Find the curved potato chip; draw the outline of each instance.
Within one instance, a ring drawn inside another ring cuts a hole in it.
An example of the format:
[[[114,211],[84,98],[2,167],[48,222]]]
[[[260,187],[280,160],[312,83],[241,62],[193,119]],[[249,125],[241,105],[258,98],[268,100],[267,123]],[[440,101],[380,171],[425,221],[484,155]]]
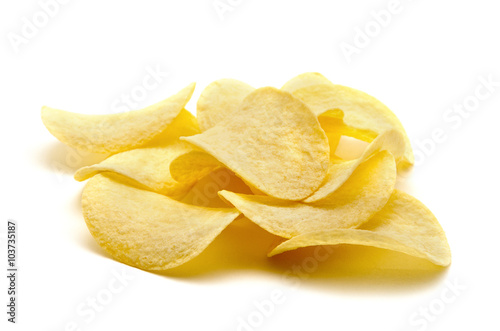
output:
[[[178,141],[164,147],[152,147],[135,149],[113,155],[102,162],[98,164],[81,168],[75,173],[74,178],[78,181],[83,181],[101,172],[112,172],[120,174],[136,181],[154,191],[158,193],[177,198],[182,197],[196,180],[194,177],[191,182],[185,182],[181,183],[174,180],[171,176],[169,170],[170,162],[178,156],[189,152],[193,150],[193,146],[182,141]]]
[[[195,185],[190,188],[188,193],[180,200],[181,202],[198,206],[216,208],[229,208],[230,206],[223,200],[219,197],[218,192],[222,190],[226,190],[237,193],[250,194],[252,193],[249,187],[229,169],[223,167],[215,170],[199,180]]]
[[[99,245],[107,251],[114,259],[132,266],[147,270],[164,270],[178,266],[194,258],[200,253],[219,235],[221,231],[237,217],[240,213],[233,209],[221,208],[206,208],[184,204],[159,194],[127,185],[126,178],[111,173],[95,175],[85,186],[82,197],[82,207],[84,217],[90,232]]]
[[[366,150],[370,144],[361,140],[347,136],[342,135],[339,142],[338,147],[335,152],[335,156],[338,160],[343,161],[355,160],[361,157]]]
[[[202,174],[203,177],[218,168],[223,167],[223,164],[206,152],[199,150],[191,150],[190,152],[180,155],[173,160],[172,161],[169,166],[169,172],[173,179],[182,183],[191,181],[194,174]]]
[[[292,93],[301,88],[313,85],[322,84],[332,84],[329,80],[319,73],[315,72],[309,72],[300,74],[295,77],[291,79],[282,86],[281,90],[294,94]]]
[[[444,231],[430,210],[418,200],[408,194],[395,190],[385,207],[370,220],[357,229],[337,229],[313,232],[297,236],[282,243],[270,252],[268,256],[271,256],[302,247],[321,245],[334,245],[343,244],[362,245],[376,247],[401,252],[413,256],[426,259],[437,265],[448,266],[451,262],[451,252]]]
[[[221,79],[211,83],[204,89],[199,98],[197,104],[197,117],[202,131],[205,131],[212,127],[222,120],[229,116],[233,111],[237,110],[239,105],[247,95],[256,90],[253,87],[243,82],[233,79]]]
[[[362,156],[357,159],[344,162],[331,162],[327,176],[323,184],[310,196],[303,200],[305,202],[310,203],[324,199],[335,192],[340,187],[344,184],[360,164],[379,151],[386,150],[390,152],[394,157],[396,159],[404,153],[404,143],[403,138],[399,132],[394,130],[391,130],[383,133],[379,136],[367,147]]]
[[[339,109],[331,109],[321,113],[318,117],[320,123],[325,120],[331,120],[329,121],[335,120],[340,121],[342,125],[340,125],[338,129],[340,135],[352,137],[366,142],[370,142],[374,140],[378,135],[372,131],[368,130],[362,130],[358,128],[353,128],[345,125],[343,121],[344,115],[343,111]]]
[[[414,157],[410,142],[401,123],[394,113],[385,105],[375,98],[361,91],[340,85],[326,84],[318,84],[304,87],[293,92],[293,95],[302,101],[318,116],[331,109],[339,109],[343,111],[344,115],[343,119],[346,126],[359,130],[365,138],[361,140],[369,139],[368,133],[373,132],[373,138],[388,130],[395,130],[401,133],[404,138],[405,146],[405,152],[403,156],[396,161],[399,163],[414,164]],[[357,136],[351,132],[351,136]]]
[[[270,196],[290,200],[300,200],[310,195],[320,186],[328,171],[329,147],[327,138],[316,117],[305,105],[288,93],[271,87],[257,89],[248,95],[240,105],[239,109],[230,116],[210,129],[198,135],[181,138],[203,149],[221,162],[244,180]]]
[[[321,127],[325,132],[327,136],[330,148],[330,159],[336,159],[335,152],[339,144],[343,131],[344,124],[342,119],[343,115],[342,111],[338,110],[329,110],[317,118]]]
[[[176,158],[170,165],[170,174],[175,180],[182,183],[187,182],[193,177],[194,173],[198,179],[199,174],[205,175],[220,168],[230,171],[220,162],[208,153],[201,151],[192,151]],[[250,193],[261,195],[266,195],[261,191],[260,191],[249,183],[242,179],[236,176],[239,180],[243,182],[245,186],[249,188],[251,192]],[[242,194],[247,192],[238,192]],[[229,190],[234,192],[234,190]]]
[[[199,128],[198,122],[195,116],[191,113],[185,109],[182,109],[180,113],[174,119],[161,133],[156,136],[151,140],[140,146],[138,148],[149,147],[160,147],[165,146],[179,140],[180,136],[191,136],[197,134],[201,132]]]
[[[249,188],[252,194],[257,195],[266,195],[265,193],[259,190],[252,185],[244,181],[243,181]]]
[[[386,204],[393,190],[396,179],[396,168],[394,157],[385,150],[377,154],[359,166],[347,182],[328,198],[312,204],[282,200],[267,196],[247,195],[224,191],[218,193],[248,218],[269,232],[282,237],[289,238],[305,233],[317,231],[323,231],[341,228],[351,228],[359,226],[369,219]]]
[[[112,154],[131,149],[139,146],[151,140],[165,129],[179,114],[189,100],[196,84],[192,83],[172,97],[140,110],[131,111],[117,114],[95,115],[78,114],[47,107],[42,108],[42,120],[49,132],[62,142],[74,148],[90,152]]]
[[[205,175],[204,173],[190,173],[190,178],[181,183],[172,178],[170,171],[170,163],[179,156],[190,152],[196,149],[196,147],[185,142],[179,141],[179,137],[199,133],[195,117],[186,110],[182,110],[180,114],[174,120],[159,137],[148,143],[143,147],[115,154],[98,164],[93,165],[81,168],[75,173],[74,178],[79,181],[85,180],[101,172],[105,171],[118,173],[134,180],[156,192],[177,198],[182,197],[196,181]]]

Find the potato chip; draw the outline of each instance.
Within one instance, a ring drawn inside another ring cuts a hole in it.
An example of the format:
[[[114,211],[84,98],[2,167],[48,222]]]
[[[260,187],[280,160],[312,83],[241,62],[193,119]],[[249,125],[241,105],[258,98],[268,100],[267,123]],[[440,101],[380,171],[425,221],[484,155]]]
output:
[[[208,153],[201,151],[192,151],[176,158],[170,165],[170,173],[173,179],[182,183],[189,182],[189,180],[193,178],[193,174],[200,174],[205,175],[210,172],[215,171],[222,168],[229,171],[224,165]],[[266,194],[260,191],[249,183],[235,175],[238,179],[244,183],[245,187],[248,187],[253,194],[262,195]],[[247,192],[238,192],[242,194]],[[237,192],[232,190],[230,191]]]
[[[195,84],[193,83],[173,96],[165,100],[140,110],[131,111],[117,114],[99,115],[90,115],[73,113],[47,107],[42,107],[42,121],[51,133],[62,142],[74,148],[88,152],[112,154],[135,148],[153,139],[165,129],[179,114],[189,100],[194,90]]]
[[[359,165],[374,154],[380,151],[385,150],[389,151],[396,159],[404,153],[404,141],[399,131],[391,130],[383,133],[379,136],[370,144],[362,155],[356,160],[352,160],[344,162],[331,162],[327,176],[324,182],[320,188],[310,196],[303,201],[309,203],[310,203],[324,199],[335,192],[340,187],[344,184]]]
[[[332,83],[319,73],[309,72],[294,77],[280,89],[269,87],[256,89],[245,83],[232,79],[217,80],[206,87],[197,103],[197,119],[184,108],[193,93],[194,83],[166,100],[141,110],[111,115],[83,115],[42,107],[42,120],[51,133],[69,146],[86,151],[108,154],[108,158],[99,163],[81,168],[75,174],[75,179],[82,181],[90,178],[82,194],[83,215],[90,232],[100,246],[116,260],[144,270],[166,270],[188,262],[204,251],[223,230],[236,219],[266,230],[276,247],[266,255],[271,256],[303,247],[346,244],[376,247],[405,253],[445,267],[451,263],[451,254],[444,232],[434,216],[423,204],[410,195],[394,190],[398,170],[413,163],[413,153],[406,133],[397,117],[380,101],[360,91]],[[225,231],[225,235],[246,234],[247,228],[236,223],[228,227],[239,231]],[[210,259],[225,249],[212,244]],[[196,269],[206,267],[203,261]],[[229,241],[238,244],[238,237]]]
[[[222,208],[207,208],[189,205],[182,203],[159,194],[133,187],[124,176],[108,173],[95,175],[85,186],[82,197],[82,207],[84,217],[90,232],[100,246],[106,250],[114,259],[132,266],[147,270],[164,270],[178,266],[194,258],[200,253],[219,235],[221,231],[237,217],[240,213],[234,209]]]
[[[336,151],[343,133],[344,124],[342,119],[344,114],[339,110],[330,110],[318,117],[318,120],[322,129],[324,130],[327,136],[330,148],[330,158],[334,160],[338,159],[335,154]]]
[[[287,201],[268,196],[244,195],[222,190],[219,194],[248,218],[272,234],[287,238],[310,232],[336,229],[357,227],[369,219],[386,204],[393,190],[396,179],[396,167],[394,157],[387,150],[378,153],[360,165],[345,184],[329,197],[318,202],[309,204],[301,202]]]
[[[75,173],[74,178],[79,181],[83,181],[101,172],[114,172],[125,176],[136,181],[154,191],[169,196],[179,198],[183,196],[195,182],[196,178],[193,178],[191,182],[186,181],[182,183],[175,181],[171,176],[169,170],[170,162],[178,156],[189,152],[194,149],[190,144],[179,141],[164,147],[157,147],[141,148],[123,152],[113,155],[102,162],[98,164],[82,168]]]
[[[118,173],[136,181],[154,191],[166,195],[177,198],[181,198],[197,180],[201,178],[211,170],[207,169],[203,172],[189,172],[190,178],[187,178],[181,183],[172,178],[170,171],[170,163],[179,156],[186,154],[198,148],[186,142],[179,141],[179,137],[192,135],[200,132],[197,126],[196,120],[192,114],[183,109],[173,122],[156,138],[144,145],[145,147],[135,149],[115,154],[98,164],[93,165],[81,168],[75,173],[74,178],[79,181],[85,180],[101,172],[105,171]]]
[[[370,220],[357,229],[333,229],[308,233],[297,236],[284,242],[271,251],[269,256],[271,256],[302,247],[321,245],[336,245],[343,244],[362,245],[376,247],[401,252],[413,256],[426,259],[437,265],[448,266],[451,262],[451,252],[444,231],[430,210],[418,200],[408,194],[395,190],[385,207]]]
[[[293,94],[296,90],[309,86],[321,84],[329,84],[333,85],[329,80],[319,73],[315,72],[308,72],[299,75],[293,78],[283,85],[281,89],[282,90]]]
[[[229,169],[223,167],[216,169],[199,180],[194,186],[190,188],[188,193],[180,200],[181,202],[198,206],[216,208],[228,208],[230,207],[224,200],[219,197],[218,192],[222,190],[227,190],[236,193],[251,194],[252,192],[248,186]]]
[[[139,148],[146,147],[160,147],[165,146],[173,142],[178,141],[181,136],[191,136],[197,134],[201,132],[199,128],[198,122],[195,116],[185,109],[182,109],[180,113],[175,118],[162,132],[146,143],[140,146]]]
[[[329,149],[328,140],[315,115],[302,103],[288,93],[271,87],[257,89],[248,95],[240,105],[239,109],[210,129],[198,135],[181,138],[201,148],[213,156],[234,172],[241,178],[259,190],[273,197],[290,200],[300,200],[310,195],[320,186],[328,171]]]
[[[410,142],[400,121],[392,111],[377,99],[361,91],[340,85],[326,84],[318,84],[304,87],[294,91],[293,95],[302,101],[318,116],[329,110],[338,109],[342,110],[344,116],[343,120],[346,126],[351,128],[349,134],[354,137],[368,142],[384,132],[388,130],[396,130],[404,137],[405,147],[405,154],[396,162],[406,165],[414,163],[414,158]],[[355,132],[359,130],[359,135]]]
[[[202,131],[205,131],[212,127],[235,111],[246,96],[255,90],[252,86],[234,79],[221,79],[211,83],[204,89],[199,98],[197,104],[197,117]]]
[[[170,162],[169,172],[173,179],[181,183],[190,182],[193,177],[193,173],[205,175],[219,168],[224,167],[224,165],[211,155],[201,150],[193,150],[185,154],[180,155]],[[184,142],[182,143],[189,144]]]
[[[347,136],[342,135],[339,142],[338,146],[335,152],[335,157],[343,161],[355,160],[361,157],[366,150],[370,144],[361,140]]]

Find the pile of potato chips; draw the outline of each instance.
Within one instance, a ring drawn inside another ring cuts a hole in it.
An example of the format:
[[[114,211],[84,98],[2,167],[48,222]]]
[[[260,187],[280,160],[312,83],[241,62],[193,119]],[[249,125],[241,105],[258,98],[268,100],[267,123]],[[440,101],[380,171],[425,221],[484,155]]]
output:
[[[197,118],[185,109],[196,85],[191,84],[170,98],[143,109],[124,113],[104,115],[83,115],[46,107],[42,108],[42,119],[46,127],[57,139],[76,149],[109,155],[102,163],[80,168],[73,177],[80,182],[89,178],[82,195],[83,215],[91,234],[99,244],[118,261],[146,270],[164,270],[178,266],[196,257],[236,218],[245,217],[271,233],[284,238],[283,242],[269,252],[269,256],[306,246],[347,244],[371,246],[397,251],[428,260],[437,265],[446,266],[450,264],[451,254],[444,232],[434,216],[423,204],[411,196],[394,188],[398,170],[413,165],[413,153],[406,133],[398,118],[380,101],[358,90],[334,84],[318,73],[306,73],[293,78],[280,89],[271,87],[255,88],[234,79],[218,80],[207,86],[197,102]],[[356,159],[342,159],[336,152],[341,144],[343,135],[369,143],[362,154]],[[223,188],[213,186],[213,178],[223,179]]]

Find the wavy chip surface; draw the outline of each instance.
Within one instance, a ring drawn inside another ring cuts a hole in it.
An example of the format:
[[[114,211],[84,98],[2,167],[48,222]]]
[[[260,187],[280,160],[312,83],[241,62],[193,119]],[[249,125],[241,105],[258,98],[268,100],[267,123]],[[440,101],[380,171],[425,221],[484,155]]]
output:
[[[418,200],[408,194],[395,190],[386,206],[369,221],[357,229],[337,229],[312,232],[297,236],[284,242],[271,251],[269,256],[271,256],[302,247],[321,245],[331,245],[346,244],[370,246],[401,252],[413,256],[426,259],[437,265],[448,266],[451,262],[451,252],[444,231],[430,210]]]
[[[396,168],[394,157],[386,151],[377,154],[359,166],[348,181],[329,197],[316,203],[309,203],[288,201],[266,196],[237,194],[229,191],[222,191],[218,193],[252,221],[269,232],[282,237],[289,238],[310,232],[331,230],[336,229],[358,227],[369,219],[385,205],[390,197],[396,181]]]
[[[238,80],[232,79],[221,79],[211,83],[203,90],[197,103],[197,115],[201,130],[206,131],[227,117],[232,113],[237,110],[240,104],[246,96],[255,90],[252,86]]]
[[[99,245],[103,248],[115,259],[126,264],[147,270],[164,270],[178,266],[194,258],[206,248],[240,213],[234,209],[222,208],[206,208],[185,204],[156,193],[134,187],[123,177],[113,174],[98,174],[91,179],[85,187],[82,197],[82,203],[83,215],[90,232]]]
[[[320,84],[333,84],[325,77],[321,74],[316,72],[309,72],[300,74],[295,77],[291,79],[283,85],[281,89],[288,92],[293,94],[297,90],[305,87],[312,86]]]
[[[349,134],[355,138],[366,140],[369,142],[382,133],[389,130],[396,130],[404,137],[405,147],[405,152],[397,162],[406,165],[410,165],[414,163],[414,157],[410,142],[400,121],[390,109],[377,99],[361,91],[346,86],[331,84],[323,84],[309,85],[299,89],[295,90],[292,94],[303,102],[318,116],[329,110],[335,109],[339,109],[344,113],[343,122],[351,129]]]
[[[390,152],[394,157],[396,159],[404,153],[404,142],[403,138],[399,132],[393,130],[385,132],[376,138],[366,149],[358,159],[342,162],[335,161],[331,162],[327,176],[321,187],[304,201],[309,203],[322,200],[326,198],[332,194],[347,181],[359,165],[376,153],[384,150]]]
[[[95,115],[78,114],[44,106],[41,114],[43,122],[52,135],[67,145],[80,150],[97,153],[113,154],[137,147],[151,140],[161,133],[178,115],[188,102],[194,90],[195,84],[193,83],[182,90],[172,97],[140,110],[131,111],[117,114]]]
[[[79,169],[74,176],[79,181],[89,179],[82,194],[83,216],[90,232],[100,246],[116,260],[144,270],[166,270],[183,264],[198,256],[240,214],[245,222],[252,222],[284,241],[269,252],[270,256],[307,246],[348,244],[371,246],[400,252],[428,260],[436,265],[447,266],[451,263],[450,249],[443,230],[432,213],[414,197],[394,189],[399,169],[413,164],[413,154],[409,140],[400,121],[383,103],[366,93],[347,87],[334,84],[319,73],[310,72],[293,77],[279,89],[271,87],[256,88],[235,79],[222,79],[212,82],[203,90],[197,103],[197,117],[184,108],[193,94],[193,83],[172,97],[144,109],[111,115],[84,115],[43,107],[42,120],[49,131],[62,142],[80,150],[107,154],[108,158],[101,162]],[[241,244],[236,237],[234,244]]]
[[[74,178],[79,181],[85,180],[101,172],[112,172],[120,174],[136,181],[154,191],[171,197],[180,198],[187,193],[192,185],[211,170],[207,169],[203,172],[189,172],[190,177],[181,182],[174,179],[171,174],[170,167],[172,161],[176,160],[179,156],[187,154],[197,149],[197,148],[190,144],[179,140],[180,136],[189,136],[200,132],[197,125],[195,117],[186,110],[182,110],[175,120],[168,126],[164,133],[147,144],[143,147],[122,152],[109,157],[101,163],[81,168],[75,173]]]
[[[217,159],[244,180],[259,190],[273,197],[290,200],[300,200],[312,194],[321,184],[327,174],[329,161],[329,147],[328,140],[315,115],[301,102],[288,93],[271,87],[257,89],[248,95],[233,114],[208,130],[198,135],[181,138],[201,148]]]

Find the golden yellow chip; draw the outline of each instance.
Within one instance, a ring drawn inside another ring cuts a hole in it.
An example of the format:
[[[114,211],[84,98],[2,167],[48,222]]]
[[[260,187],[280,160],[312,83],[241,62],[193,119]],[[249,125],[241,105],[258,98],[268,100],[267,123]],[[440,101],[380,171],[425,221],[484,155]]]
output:
[[[317,118],[321,127],[325,132],[327,136],[330,148],[330,158],[334,161],[338,159],[335,154],[341,138],[344,132],[343,128],[345,127],[343,120],[343,113],[339,110],[329,110]]]
[[[308,72],[299,75],[293,78],[283,85],[281,89],[288,92],[293,94],[297,90],[309,86],[321,84],[333,84],[321,74],[316,72]]]
[[[165,146],[179,140],[180,137],[185,136],[190,136],[201,133],[198,122],[195,116],[185,109],[182,109],[180,113],[174,119],[162,132],[146,143],[140,146],[140,148],[145,147],[160,147]]]
[[[240,213],[234,209],[222,208],[206,208],[185,204],[169,198],[163,195],[133,187],[131,183],[125,177],[111,173],[95,175],[86,185],[82,197],[82,207],[84,217],[90,232],[100,246],[106,250],[114,259],[132,266],[147,270],[164,270],[178,266],[194,258],[200,253],[219,235],[222,230],[236,218]]]
[[[216,169],[199,180],[180,201],[185,203],[203,207],[220,208],[227,208],[229,207],[227,203],[219,197],[218,192],[222,190],[226,190],[237,193],[248,194],[252,194],[252,192],[248,186],[229,169],[223,167]]]
[[[49,132],[62,142],[74,148],[85,151],[97,153],[113,154],[137,147],[151,140],[161,133],[178,115],[189,100],[194,90],[195,84],[193,83],[175,95],[165,100],[140,110],[131,111],[123,113],[103,115],[89,115],[73,113],[47,107],[42,108],[42,120]]]
[[[199,178],[219,169],[225,169],[222,171],[228,171],[232,173],[231,171],[224,167],[224,165],[208,153],[196,150],[179,156],[170,163],[170,173],[173,179],[181,183],[189,183],[194,178]],[[234,175],[237,179],[237,181],[241,181],[245,187],[250,189],[250,193],[262,195],[266,195],[247,182]],[[248,193],[233,190],[228,188],[220,188],[229,190],[233,192],[242,193]],[[219,207],[221,202],[224,204],[218,197],[216,199],[218,204],[217,207]]]
[[[396,179],[396,168],[394,157],[387,150],[378,153],[360,165],[345,184],[329,197],[318,202],[309,204],[301,202],[288,201],[266,196],[237,194],[229,191],[222,191],[218,193],[248,218],[269,232],[282,237],[289,238],[309,232],[358,227],[380,210],[387,202],[393,190]]]
[[[437,265],[448,266],[451,262],[451,252],[444,231],[430,210],[418,200],[408,194],[395,190],[386,206],[369,221],[364,224],[358,229],[335,229],[313,232],[300,235],[286,241],[275,248],[269,255],[271,256],[302,247],[321,245],[336,245],[343,244],[362,245],[376,247],[401,252],[413,256],[426,259]]]
[[[302,101],[318,116],[329,110],[336,109],[341,109],[344,115],[343,120],[346,126],[352,128],[348,135],[367,141],[369,141],[379,135],[388,130],[396,130],[404,137],[405,147],[405,152],[401,158],[397,159],[398,165],[400,162],[405,165],[413,164],[414,158],[410,142],[400,121],[388,107],[375,98],[365,93],[355,89],[339,85],[329,84],[318,84],[304,87],[294,91],[293,95]],[[352,129],[359,130],[359,136]]]
[[[221,79],[211,83],[203,90],[197,103],[197,116],[201,130],[205,131],[212,127],[235,111],[246,96],[255,90],[252,86],[234,79]]]
[[[363,92],[332,83],[319,73],[310,72],[296,76],[279,89],[268,87],[256,89],[245,83],[232,79],[216,80],[206,87],[197,103],[197,119],[184,108],[194,91],[194,83],[168,99],[141,110],[111,115],[83,115],[42,107],[42,120],[52,134],[67,145],[85,151],[112,155],[100,163],[78,169],[74,177],[80,181],[90,178],[82,194],[83,215],[90,232],[100,246],[116,260],[144,270],[164,270],[176,267],[195,258],[237,217],[243,225],[253,224],[253,231],[260,226],[273,241],[287,239],[267,254],[271,256],[302,247],[345,244],[371,246],[401,252],[444,266],[451,264],[451,254],[444,232],[432,213],[418,199],[394,189],[398,170],[413,163],[413,154],[409,140],[400,121],[383,103]],[[226,235],[246,235],[247,228],[237,224]],[[212,245],[212,256],[222,248]],[[238,244],[238,237],[230,240]]]
[[[324,182],[320,188],[310,196],[303,201],[309,203],[310,203],[322,200],[334,193],[339,187],[344,184],[360,164],[377,152],[384,150],[389,151],[394,157],[396,159],[404,153],[404,141],[399,131],[392,130],[383,133],[379,136],[370,144],[362,155],[362,156],[357,159],[344,162],[335,161],[331,162],[327,176]]]
[[[248,95],[240,105],[239,109],[210,129],[198,135],[181,138],[201,148],[213,156],[247,182],[259,190],[273,197],[290,200],[300,200],[312,194],[321,184],[328,170],[329,156],[329,147],[327,138],[316,117],[304,104],[286,92],[270,87],[258,89]]]
[[[181,183],[190,182],[193,178],[193,174],[199,174],[206,175],[218,168],[224,167],[224,165],[212,156],[201,150],[193,150],[185,154],[180,155],[170,162],[169,172],[173,179]],[[183,143],[188,144],[188,143],[181,141]]]
[[[206,174],[210,172],[210,169],[204,172],[190,172],[190,179],[186,178],[182,183],[175,180],[170,173],[170,166],[171,162],[181,155],[189,153],[197,148],[187,142],[179,141],[179,137],[192,135],[200,132],[197,125],[196,120],[192,114],[183,109],[181,112],[159,137],[139,148],[115,154],[98,164],[93,165],[81,168],[75,173],[74,178],[79,181],[85,180],[101,172],[114,172],[125,176],[136,181],[154,191],[169,196],[176,198],[180,198],[187,193],[189,189],[195,182]]]

